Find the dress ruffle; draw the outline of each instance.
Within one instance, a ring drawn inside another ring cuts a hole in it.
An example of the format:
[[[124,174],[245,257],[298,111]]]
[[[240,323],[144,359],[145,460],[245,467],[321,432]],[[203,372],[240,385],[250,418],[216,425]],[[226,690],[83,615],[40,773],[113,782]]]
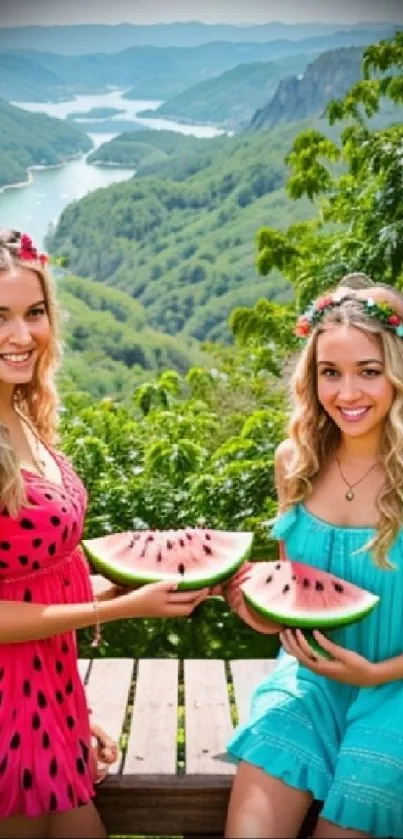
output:
[[[271,534],[274,538],[283,539],[295,525],[297,521],[297,514],[296,509],[297,508],[293,507],[288,510],[282,514],[277,517],[274,522],[272,529]]]

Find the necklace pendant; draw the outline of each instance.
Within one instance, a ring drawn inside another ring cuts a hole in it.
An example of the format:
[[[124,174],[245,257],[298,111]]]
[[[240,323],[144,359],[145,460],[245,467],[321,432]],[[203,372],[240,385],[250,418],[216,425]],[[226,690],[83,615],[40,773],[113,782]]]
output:
[[[353,491],[351,488],[346,492],[345,497],[345,499],[349,501],[351,501],[353,500],[355,496]]]

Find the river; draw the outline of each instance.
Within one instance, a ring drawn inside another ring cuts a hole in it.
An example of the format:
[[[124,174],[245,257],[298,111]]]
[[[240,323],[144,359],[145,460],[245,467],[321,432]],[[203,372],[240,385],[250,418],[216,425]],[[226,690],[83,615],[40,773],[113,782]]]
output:
[[[44,239],[50,224],[56,224],[62,211],[69,203],[82,197],[97,188],[106,187],[112,183],[129,179],[134,173],[133,169],[107,166],[95,166],[87,162],[87,155],[83,155],[58,167],[33,169],[31,173],[31,182],[23,186],[7,188],[0,192],[0,226],[14,227],[28,231],[39,247],[43,247]],[[208,139],[223,132],[210,126],[191,126],[160,118],[141,118],[136,115],[140,110],[157,108],[161,101],[129,100],[122,98],[123,91],[114,90],[101,95],[81,95],[71,101],[59,103],[27,103],[17,102],[11,103],[31,111],[47,113],[52,116],[63,118],[71,112],[87,111],[94,107],[114,107],[124,110],[115,119],[134,121],[156,130],[167,129]],[[115,134],[101,134],[93,132],[89,134],[94,148],[112,138]]]

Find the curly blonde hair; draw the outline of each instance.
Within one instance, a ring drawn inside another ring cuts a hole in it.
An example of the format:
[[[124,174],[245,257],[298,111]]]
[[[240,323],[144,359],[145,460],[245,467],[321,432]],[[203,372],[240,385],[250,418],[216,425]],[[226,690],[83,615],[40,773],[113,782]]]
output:
[[[50,326],[50,339],[46,348],[38,360],[32,380],[28,383],[16,386],[14,393],[14,402],[17,409],[34,427],[39,437],[47,444],[54,443],[56,434],[58,411],[58,399],[55,383],[55,375],[61,359],[61,348],[59,336],[59,314],[56,302],[53,278],[49,269],[39,258],[27,261],[19,258],[19,249],[20,235],[18,231],[0,228],[0,283],[3,274],[18,267],[28,268],[36,273],[43,292],[46,310]],[[26,495],[18,458],[10,440],[8,429],[0,420],[0,507],[5,507],[12,516],[17,515],[22,506],[26,503]]]
[[[317,390],[316,352],[318,335],[322,332],[324,324],[333,324],[353,326],[361,330],[379,343],[383,356],[386,376],[393,386],[395,393],[394,400],[386,420],[381,440],[381,454],[385,472],[385,480],[375,501],[379,512],[379,521],[375,536],[362,550],[371,549],[375,564],[382,568],[394,568],[386,556],[401,527],[403,503],[403,340],[377,320],[364,313],[362,303],[349,296],[336,307],[328,310],[311,334],[299,358],[292,381],[292,388],[294,404],[288,427],[288,435],[292,442],[293,456],[288,464],[284,478],[284,501],[281,509],[286,509],[305,500],[310,494],[314,480],[338,448],[341,438],[340,430],[324,410],[318,399]]]

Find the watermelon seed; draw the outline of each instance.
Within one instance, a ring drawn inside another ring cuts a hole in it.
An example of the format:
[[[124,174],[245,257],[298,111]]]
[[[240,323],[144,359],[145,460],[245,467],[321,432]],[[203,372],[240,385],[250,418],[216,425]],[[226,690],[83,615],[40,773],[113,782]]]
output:
[[[161,562],[162,560],[162,555],[160,550],[157,555],[157,562]]]
[[[173,546],[173,543],[169,540],[167,540],[166,546],[168,550],[171,550]]]
[[[304,577],[303,584],[303,588],[307,589],[308,588],[310,587],[310,583],[309,579],[305,578]]]
[[[275,568],[276,570],[280,570],[281,568],[281,564],[279,563],[277,564],[276,564]]]
[[[206,532],[205,535],[205,539],[207,540],[211,540],[211,536],[209,532]]]
[[[287,593],[290,589],[290,587],[287,583],[283,588],[283,592],[282,592],[283,594]]]
[[[185,543],[183,539],[181,537],[179,540],[179,545],[182,547],[186,546],[185,545]]]
[[[202,547],[205,554],[207,555],[211,555],[212,553],[212,551],[211,547],[207,545],[203,545]]]
[[[296,575],[292,575],[292,581],[296,581]]]
[[[342,593],[344,592],[344,588],[342,584],[338,582],[337,582],[333,584],[335,589],[338,593]]]
[[[187,539],[190,541],[192,540],[192,535],[190,533],[186,532],[186,534],[185,534]]]
[[[271,577],[273,576],[269,576],[266,580],[266,583],[271,583],[273,578]]]
[[[182,575],[183,576],[185,572],[185,568],[184,564],[180,563],[178,566],[178,573]]]
[[[154,540],[154,536],[150,534],[147,537],[146,542],[153,542]]]
[[[317,580],[315,583],[315,590],[318,591],[323,591],[324,589],[324,585],[321,581]]]

